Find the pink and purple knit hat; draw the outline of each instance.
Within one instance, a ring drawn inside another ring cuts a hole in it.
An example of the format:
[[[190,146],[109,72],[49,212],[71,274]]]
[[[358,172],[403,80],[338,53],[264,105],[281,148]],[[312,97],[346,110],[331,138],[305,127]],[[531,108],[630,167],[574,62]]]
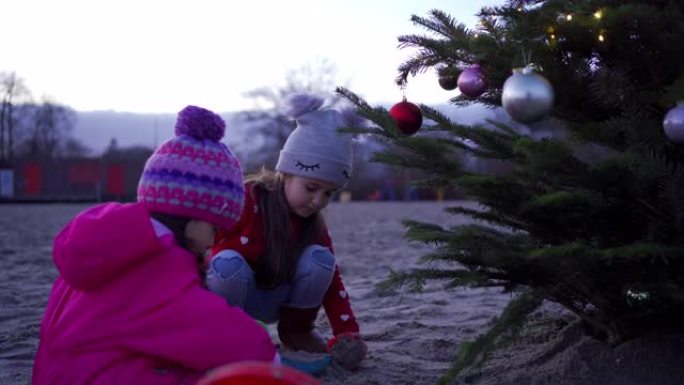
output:
[[[137,200],[142,203],[152,212],[206,221],[222,228],[231,228],[241,215],[244,197],[242,171],[239,160],[233,155],[228,146],[220,142],[225,132],[225,122],[220,116],[209,110],[195,106],[188,106],[178,113],[175,129],[175,137],[161,144],[146,162],[137,190]]]

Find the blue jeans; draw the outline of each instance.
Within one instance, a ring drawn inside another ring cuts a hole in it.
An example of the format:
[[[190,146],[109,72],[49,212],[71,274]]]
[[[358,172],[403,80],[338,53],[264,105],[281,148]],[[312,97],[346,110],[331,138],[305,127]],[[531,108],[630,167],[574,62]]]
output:
[[[209,289],[225,298],[233,306],[241,308],[254,318],[264,322],[271,323],[278,320],[278,314],[280,306],[285,306],[297,308],[313,308],[321,305],[323,298],[331,283],[334,271],[335,260],[333,255],[328,248],[320,245],[310,245],[304,249],[299,259],[294,280],[288,283],[283,283],[271,289],[261,289],[257,287],[254,272],[241,255],[233,250],[223,250],[213,257],[207,270],[206,283]]]

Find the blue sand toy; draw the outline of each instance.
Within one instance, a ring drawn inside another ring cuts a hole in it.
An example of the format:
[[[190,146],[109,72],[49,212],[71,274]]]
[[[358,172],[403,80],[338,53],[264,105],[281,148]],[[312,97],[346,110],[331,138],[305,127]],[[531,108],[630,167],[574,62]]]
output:
[[[312,353],[300,351],[293,351],[280,348],[277,350],[281,357],[281,362],[282,364],[298,370],[307,374],[316,375],[322,372],[332,362],[330,354],[324,353]],[[269,331],[269,328],[267,324],[259,320],[254,320],[258,323],[266,330]]]
[[[320,373],[331,364],[331,356],[326,353],[320,353],[294,352],[285,350],[281,350],[279,353],[281,356],[281,360],[282,364],[296,369],[309,374],[315,375]]]

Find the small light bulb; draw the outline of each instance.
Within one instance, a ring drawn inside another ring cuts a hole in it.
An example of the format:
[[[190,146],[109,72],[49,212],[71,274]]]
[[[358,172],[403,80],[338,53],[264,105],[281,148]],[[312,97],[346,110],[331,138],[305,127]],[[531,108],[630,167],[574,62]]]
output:
[[[594,17],[597,19],[601,19],[603,15],[601,10],[594,12]]]
[[[603,34],[599,34],[598,39],[600,42],[604,42],[605,39]]]
[[[567,16],[565,17],[567,21],[571,21],[573,17],[572,14],[567,14],[569,15],[565,15]]]
[[[551,39],[555,39],[555,34],[552,34],[550,35]]]

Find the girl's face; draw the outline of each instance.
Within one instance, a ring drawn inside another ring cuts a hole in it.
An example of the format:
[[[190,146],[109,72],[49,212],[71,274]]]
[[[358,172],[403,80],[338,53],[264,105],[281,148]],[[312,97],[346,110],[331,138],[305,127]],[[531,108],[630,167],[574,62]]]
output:
[[[188,242],[188,247],[195,255],[202,256],[209,248],[213,246],[216,231],[214,225],[201,220],[189,220],[185,228],[185,235]]]
[[[315,179],[311,179],[298,176],[289,175],[285,177],[284,187],[284,191],[286,199],[291,211],[301,217],[306,218],[318,212],[327,206],[331,198],[338,188],[332,183]]]

